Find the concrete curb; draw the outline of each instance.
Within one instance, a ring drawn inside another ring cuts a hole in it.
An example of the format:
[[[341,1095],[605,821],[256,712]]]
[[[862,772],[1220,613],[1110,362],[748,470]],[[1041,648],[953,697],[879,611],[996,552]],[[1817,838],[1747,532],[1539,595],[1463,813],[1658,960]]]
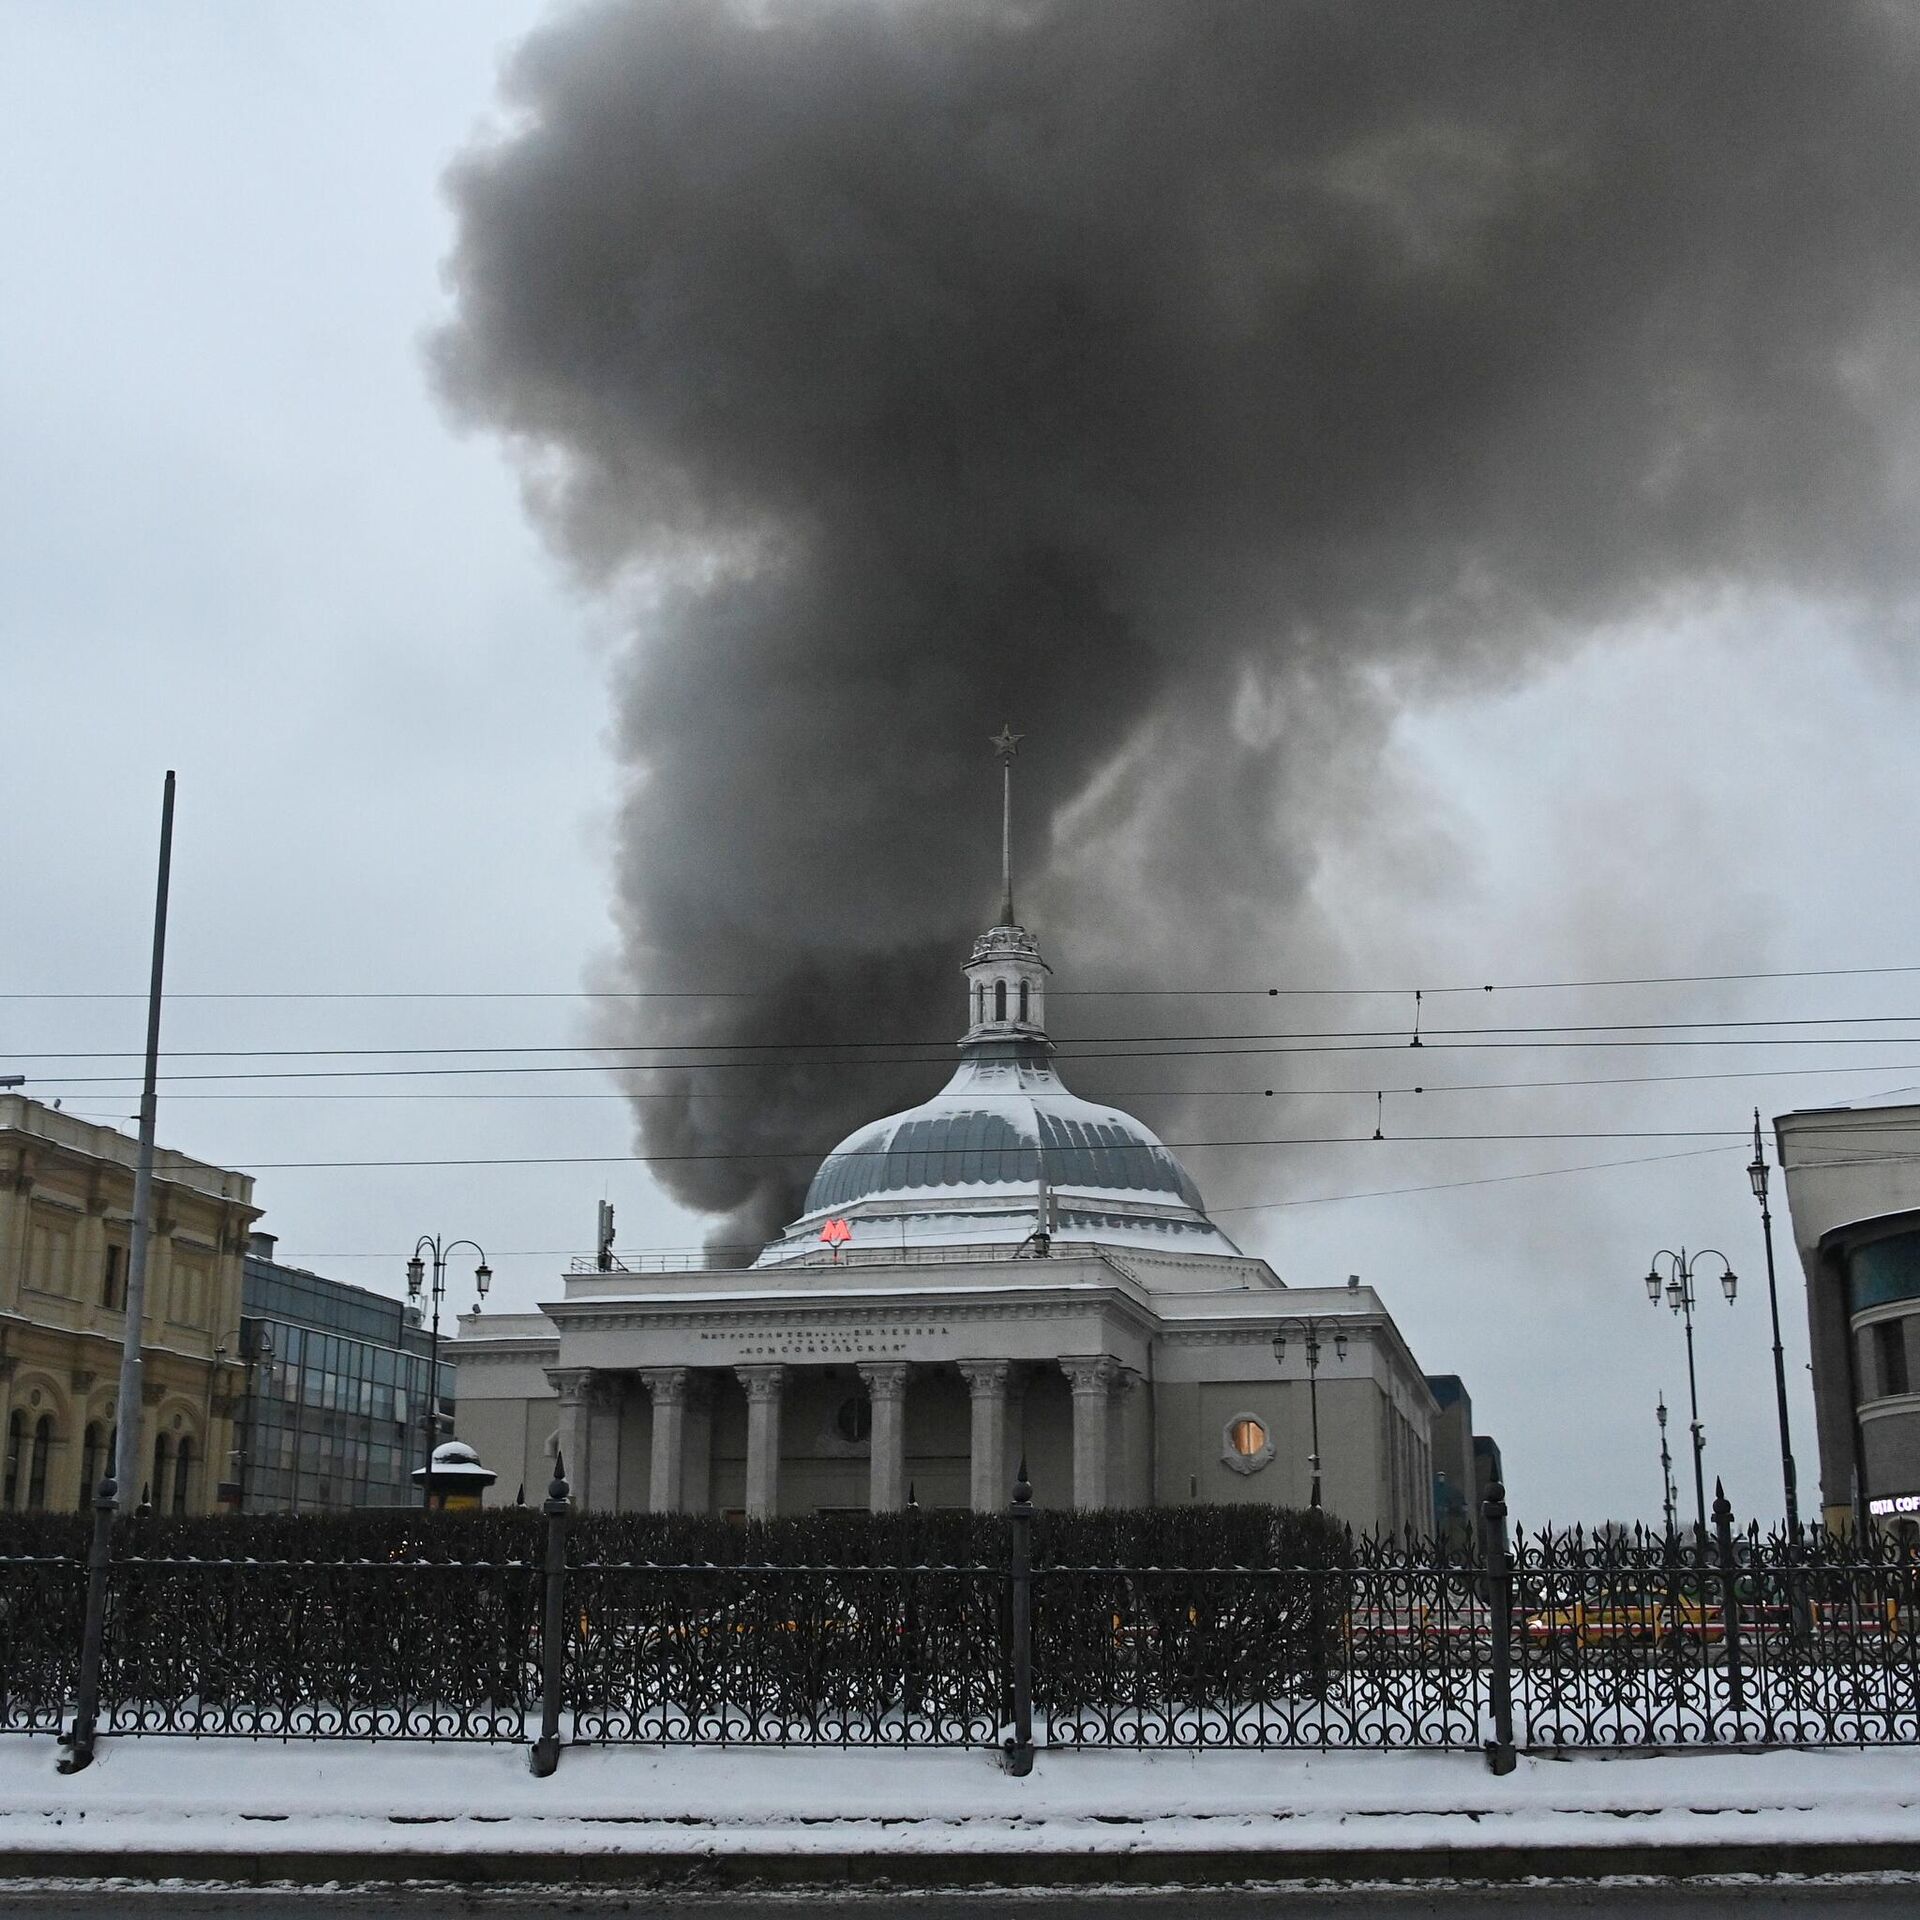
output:
[[[728,1853],[696,1847],[644,1853],[536,1850],[469,1853],[316,1850],[177,1852],[55,1849],[0,1852],[0,1880],[187,1881],[225,1886],[434,1884],[463,1887],[571,1884],[642,1889],[901,1889],[1064,1888],[1117,1885],[1218,1887],[1289,1882],[1372,1883],[1590,1881],[1619,1876],[1671,1881],[1736,1875],[1799,1878],[1920,1873],[1920,1845],[1901,1842],[1688,1843],[1575,1846],[1087,1851],[1069,1854],[1036,1850],[963,1853]]]

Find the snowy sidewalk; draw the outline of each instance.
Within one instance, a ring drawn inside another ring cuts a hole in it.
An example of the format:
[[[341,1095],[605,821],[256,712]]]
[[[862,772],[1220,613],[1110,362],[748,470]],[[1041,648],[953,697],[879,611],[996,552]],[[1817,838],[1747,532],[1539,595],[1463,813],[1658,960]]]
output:
[[[1290,1878],[1317,1875],[1513,1877],[1531,1873],[1920,1870],[1920,1754],[1912,1751],[1522,1760],[1515,1774],[1496,1780],[1476,1754],[1041,1753],[1029,1779],[1010,1779],[988,1753],[958,1751],[569,1749],[552,1779],[532,1778],[522,1748],[105,1738],[89,1771],[62,1778],[51,1738],[0,1737],[0,1877],[109,1872],[233,1879],[718,1877],[723,1879],[985,1881]]]

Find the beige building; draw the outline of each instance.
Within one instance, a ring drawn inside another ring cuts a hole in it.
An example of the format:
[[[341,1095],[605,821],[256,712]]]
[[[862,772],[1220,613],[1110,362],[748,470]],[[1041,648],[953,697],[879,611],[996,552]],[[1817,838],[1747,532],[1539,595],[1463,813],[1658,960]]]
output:
[[[1432,1529],[1434,1395],[1381,1300],[1369,1287],[1289,1288],[1263,1260],[1243,1255],[1208,1217],[1196,1186],[1165,1146],[1129,1114],[1077,1098],[1060,1082],[1043,1018],[1048,967],[1009,902],[966,964],[968,1024],[954,1078],[932,1101],[861,1128],[822,1161],[800,1217],[748,1267],[662,1272],[576,1270],[538,1314],[467,1318],[454,1345],[459,1433],[500,1476],[488,1499],[538,1498],[560,1446],[576,1496],[588,1509],[800,1514],[829,1508],[1003,1507],[1023,1455],[1040,1505],[1090,1507],[1225,1501],[1307,1506],[1313,1484],[1316,1412],[1325,1507],[1360,1529]]]
[[[112,1462],[138,1142],[111,1127],[92,1124],[19,1094],[0,1095],[0,1500],[7,1510],[74,1510]],[[163,1151],[157,1155],[147,1277],[141,1458],[145,1487],[160,1512],[210,1511],[228,1463],[241,1370],[238,1364],[243,1258],[256,1210],[250,1177]]]

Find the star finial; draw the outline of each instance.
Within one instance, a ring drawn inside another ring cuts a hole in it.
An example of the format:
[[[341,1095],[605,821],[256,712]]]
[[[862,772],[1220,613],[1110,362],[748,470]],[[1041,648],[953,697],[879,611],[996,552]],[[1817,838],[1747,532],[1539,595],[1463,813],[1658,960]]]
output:
[[[991,738],[990,743],[994,748],[998,757],[1004,762],[1010,762],[1016,756],[1018,744],[1026,736],[1012,732],[1010,721],[1004,723],[999,734]]]

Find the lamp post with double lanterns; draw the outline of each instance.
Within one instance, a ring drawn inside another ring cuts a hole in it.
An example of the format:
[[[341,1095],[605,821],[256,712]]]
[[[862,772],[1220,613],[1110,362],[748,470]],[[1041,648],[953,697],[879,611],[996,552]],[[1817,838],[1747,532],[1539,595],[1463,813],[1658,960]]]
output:
[[[1684,1320],[1690,1402],[1693,1468],[1696,1490],[1698,1537],[1702,1543],[1708,1538],[1703,1464],[1704,1438],[1699,1413],[1694,1345],[1695,1276],[1701,1261],[1710,1257],[1721,1262],[1720,1285],[1729,1304],[1736,1297],[1737,1277],[1726,1257],[1715,1249],[1700,1249],[1690,1256],[1683,1247],[1677,1252],[1663,1249],[1655,1255],[1645,1279],[1649,1301],[1658,1306],[1663,1296],[1670,1309]]]
[[[1764,1153],[1758,1108],[1754,1110],[1754,1157],[1747,1170],[1751,1187],[1760,1208],[1765,1248],[1784,1497],[1784,1509],[1789,1539],[1797,1539],[1799,1534],[1796,1469],[1791,1447],[1786,1377],[1778,1307],[1775,1264],[1768,1193],[1770,1171]]]
[[[422,1505],[431,1505],[431,1477],[438,1418],[438,1356],[440,1307],[444,1295],[447,1256],[464,1247],[478,1255],[474,1278],[480,1300],[485,1300],[493,1276],[483,1249],[472,1239],[458,1239],[443,1243],[438,1235],[420,1237],[406,1268],[409,1303],[419,1306],[428,1273],[423,1254],[432,1254],[430,1359],[424,1419],[425,1441],[422,1481]]]
[[[1292,1327],[1304,1332],[1309,1388],[1311,1448],[1310,1456],[1311,1474],[1310,1507],[1317,1511],[1322,1507],[1322,1470],[1317,1399],[1317,1375],[1320,1362],[1322,1331],[1330,1322],[1314,1315],[1282,1316],[1274,1337],[1273,1348],[1276,1364],[1284,1366],[1288,1337],[1285,1328]],[[1333,1335],[1336,1358],[1344,1363],[1349,1345],[1345,1329],[1336,1325]]]

